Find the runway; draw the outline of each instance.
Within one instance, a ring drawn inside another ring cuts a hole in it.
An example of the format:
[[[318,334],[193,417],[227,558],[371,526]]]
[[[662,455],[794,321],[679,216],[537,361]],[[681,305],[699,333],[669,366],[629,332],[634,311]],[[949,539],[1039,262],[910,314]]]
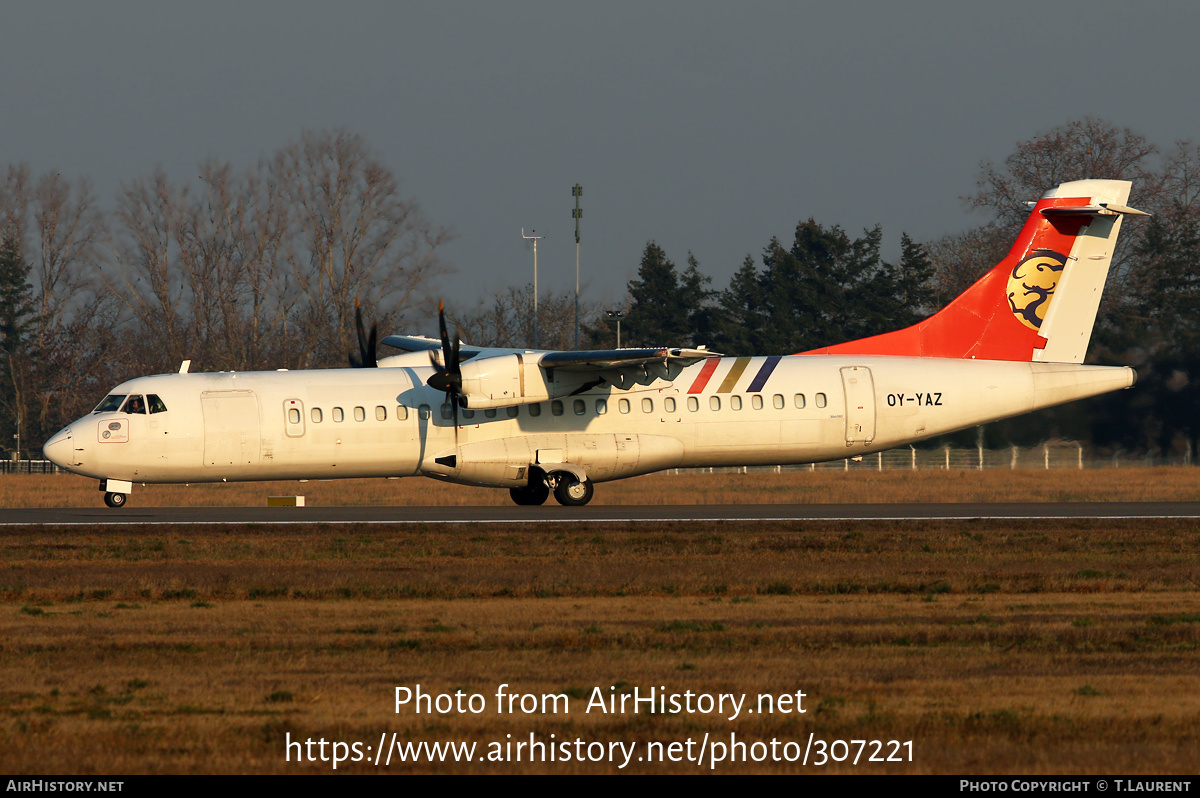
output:
[[[563,524],[606,523],[840,521],[1078,519],[1200,519],[1200,502],[1072,502],[1064,503],[831,504],[713,505],[595,505],[581,508],[501,506],[245,507],[164,507],[140,508],[0,509],[0,526],[95,526],[257,524],[497,524]]]

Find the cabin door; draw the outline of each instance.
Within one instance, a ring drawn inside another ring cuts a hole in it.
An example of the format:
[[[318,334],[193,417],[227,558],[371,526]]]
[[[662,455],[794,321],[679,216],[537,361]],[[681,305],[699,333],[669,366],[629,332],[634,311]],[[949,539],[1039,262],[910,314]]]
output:
[[[221,467],[253,465],[260,461],[260,424],[257,396],[251,391],[214,391],[204,393],[201,398],[204,423],[204,465],[210,467]]]
[[[870,444],[875,437],[876,425],[875,399],[872,375],[868,368],[859,366],[841,368],[846,404],[845,419],[846,423],[845,436],[847,446],[858,444]]]

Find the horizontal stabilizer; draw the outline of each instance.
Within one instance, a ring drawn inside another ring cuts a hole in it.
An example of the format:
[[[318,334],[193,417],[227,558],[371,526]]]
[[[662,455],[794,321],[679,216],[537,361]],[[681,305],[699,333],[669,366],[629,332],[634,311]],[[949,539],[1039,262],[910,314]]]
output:
[[[1042,362],[1083,363],[1123,218],[1149,215],[1126,205],[1132,184],[1118,180],[1083,180],[1065,183],[1049,191],[1035,204],[1009,255],[938,313],[911,327],[799,354],[881,355]]]

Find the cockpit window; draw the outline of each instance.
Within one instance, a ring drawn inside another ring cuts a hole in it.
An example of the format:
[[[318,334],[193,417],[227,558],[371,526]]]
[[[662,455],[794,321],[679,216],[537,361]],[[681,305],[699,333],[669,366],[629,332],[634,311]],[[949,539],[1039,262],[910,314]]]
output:
[[[152,394],[146,396],[149,408],[150,414],[166,412],[167,408],[165,404],[158,395]]]
[[[113,412],[117,410],[125,399],[127,395],[118,395],[114,394],[106,397],[94,410],[95,413],[106,412]]]
[[[142,395],[131,395],[123,406],[122,411],[128,414],[146,414],[146,405]]]

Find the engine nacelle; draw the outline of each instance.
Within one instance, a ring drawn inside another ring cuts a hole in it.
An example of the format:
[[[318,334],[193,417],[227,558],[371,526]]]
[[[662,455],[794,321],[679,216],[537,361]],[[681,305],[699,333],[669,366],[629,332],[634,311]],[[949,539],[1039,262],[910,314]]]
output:
[[[525,369],[522,356],[515,354],[482,358],[476,358],[461,364],[462,390],[467,398],[467,406],[472,409],[491,408],[547,400],[547,395],[525,400]]]
[[[532,404],[569,395],[588,381],[588,375],[552,373],[540,367],[532,355],[528,361],[523,354],[508,354],[469,360],[461,365],[462,391],[466,398],[466,407],[473,409],[499,408],[522,404]]]

